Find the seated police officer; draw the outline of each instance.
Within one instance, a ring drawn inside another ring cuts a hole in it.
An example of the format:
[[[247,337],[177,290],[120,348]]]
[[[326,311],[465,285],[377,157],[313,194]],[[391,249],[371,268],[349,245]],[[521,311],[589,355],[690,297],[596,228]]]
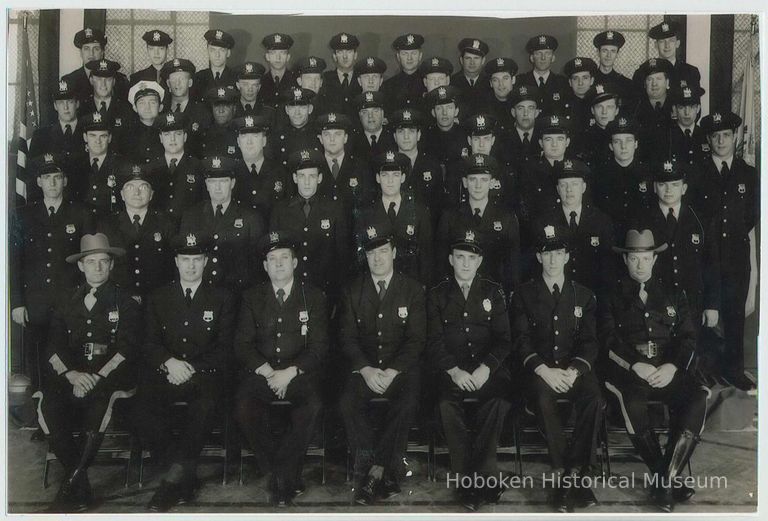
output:
[[[430,290],[427,301],[428,325],[428,351],[430,355],[430,364],[439,370],[438,399],[441,422],[451,457],[451,471],[459,475],[474,473],[499,478],[496,451],[499,439],[510,404],[506,397],[511,386],[510,374],[504,363],[511,349],[510,325],[502,285],[477,275],[477,270],[483,260],[483,251],[474,231],[468,229],[452,240],[449,261],[453,269],[453,276],[446,279]],[[485,502],[498,502],[503,491],[500,487],[461,489],[459,495],[463,505],[474,512]],[[466,398],[473,398],[479,401],[474,423],[474,435],[470,435],[462,402]]]
[[[135,384],[134,358],[141,340],[140,315],[137,303],[110,279],[114,257],[125,255],[124,249],[112,247],[104,234],[84,235],[80,241],[80,251],[66,257],[67,263],[76,263],[86,282],[75,291],[61,296],[54,308],[49,329],[47,359],[51,367],[43,379],[43,395],[38,407],[38,420],[49,441],[50,448],[65,469],[65,477],[49,511],[56,512],[83,512],[91,506],[93,499],[87,472],[100,446],[111,417],[113,393],[131,390]],[[79,447],[73,436],[75,425],[73,410],[83,413],[81,427],[83,442]]]
[[[527,388],[538,422],[547,442],[553,475],[564,475],[575,478],[589,474],[593,460],[599,423],[604,403],[593,367],[598,353],[595,325],[596,299],[592,291],[566,276],[565,266],[569,260],[568,243],[564,229],[548,223],[537,234],[538,246],[537,259],[542,266],[541,276],[520,286],[514,297],[513,312],[513,328],[517,351],[528,376],[532,380]],[[572,512],[575,506],[586,507],[598,502],[589,487],[578,486],[580,481],[576,478],[571,486],[556,486],[552,498],[554,508],[561,512]],[[556,402],[560,398],[571,400],[575,406],[576,422],[571,443],[567,443]]]
[[[370,505],[380,498],[387,498],[399,493],[398,476],[407,444],[409,428],[415,415],[419,399],[420,379],[418,361],[426,341],[426,321],[423,289],[417,281],[394,271],[393,264],[396,251],[391,233],[387,229],[368,227],[364,245],[370,273],[363,273],[343,290],[340,339],[341,347],[349,361],[352,371],[338,405],[344,419],[349,443],[355,458],[355,470],[362,478],[355,491],[355,502],[364,505]],[[389,400],[385,421],[376,442],[371,424],[366,413],[372,398],[385,398]]]
[[[599,313],[600,337],[609,357],[606,387],[619,399],[627,431],[633,444],[657,481],[651,489],[652,500],[662,511],[671,512],[675,503],[689,499],[694,490],[676,481],[688,462],[704,428],[708,390],[699,384],[688,371],[695,353],[695,330],[685,292],[662,281],[652,273],[659,253],[667,249],[667,243],[657,244],[652,231],[629,228],[623,247],[613,247],[614,251],[621,253],[628,272],[602,301]],[[670,406],[670,430],[666,452],[662,454],[657,437],[651,428],[647,405],[648,400],[661,400]]]
[[[244,293],[235,340],[235,354],[240,370],[240,383],[237,395],[236,412],[242,431],[257,458],[261,470],[271,474],[272,505],[283,507],[291,503],[295,493],[304,489],[301,477],[303,459],[314,432],[322,405],[320,397],[320,373],[328,347],[328,314],[325,295],[317,288],[294,277],[298,262],[293,238],[284,232],[272,231],[259,242],[264,259],[263,266],[270,279]],[[290,401],[290,429],[275,445],[270,427],[270,405],[277,400]]]
[[[174,238],[175,262],[179,279],[156,290],[148,297],[146,313],[146,338],[143,351],[143,366],[139,382],[137,418],[141,436],[146,446],[166,469],[159,488],[148,503],[148,510],[164,513],[181,501],[192,501],[197,487],[196,472],[199,455],[212,429],[226,385],[236,314],[234,297],[228,290],[211,285],[203,280],[204,269],[208,261],[210,242],[191,233]],[[171,427],[170,412],[172,404],[178,401],[187,402],[187,418],[176,443],[170,444]]]

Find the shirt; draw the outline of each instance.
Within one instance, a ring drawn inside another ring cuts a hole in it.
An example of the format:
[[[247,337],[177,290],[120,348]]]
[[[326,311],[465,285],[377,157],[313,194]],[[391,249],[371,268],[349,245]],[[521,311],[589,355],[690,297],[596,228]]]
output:
[[[386,286],[386,290],[390,290],[390,285],[394,272],[395,271],[391,271],[386,277],[380,278],[382,277],[377,277],[372,275],[372,279],[377,292],[380,290],[379,285],[378,286],[379,281],[384,280],[386,283],[385,288]]]
[[[722,159],[715,156],[711,156],[714,163],[718,172],[721,172],[722,164],[724,160],[728,166],[729,170],[732,169],[733,155],[732,155],[725,159]]]
[[[103,165],[106,158],[106,153],[103,154],[99,156],[93,156],[89,155],[89,164],[91,165],[93,164],[93,160],[97,158],[98,160],[98,165],[99,169],[101,169]]]
[[[340,169],[344,159],[345,155],[343,151],[342,152],[338,157],[332,158],[326,152],[325,157],[326,161],[328,165],[329,170],[332,171],[333,160],[335,159],[337,162],[339,170]]]
[[[61,198],[54,202],[44,198],[43,204],[44,204],[47,211],[51,207],[55,208],[54,209],[54,213],[57,213],[59,208],[61,205],[63,201]]]
[[[172,100],[168,109],[171,111],[175,111],[176,109],[176,104],[180,105],[180,111],[183,112],[186,108],[188,104],[189,100],[189,97],[188,97],[182,101],[180,101],[173,99]]]
[[[231,199],[230,201],[215,203],[211,202],[212,207],[214,214],[216,213],[216,209],[218,205],[222,205],[222,214],[225,214],[231,202]]]
[[[554,284],[557,284],[560,291],[562,293],[564,285],[565,279],[564,275],[560,275],[557,279],[549,279],[546,277],[542,277],[550,293],[552,293]]]
[[[665,204],[661,201],[659,201],[659,206],[664,216],[666,217],[668,213],[670,206],[669,206]],[[680,215],[681,202],[671,207],[673,209],[675,218],[679,219]]]
[[[216,75],[217,71],[218,72],[220,77],[222,77],[224,72],[225,66],[223,66],[219,68],[214,68],[211,64],[210,68],[212,75],[215,79]]]
[[[579,224],[580,222],[580,216],[582,212],[582,208],[581,206],[577,208],[573,209],[566,208],[565,206],[561,206],[566,219],[566,222],[570,223],[570,215],[572,211],[576,211],[576,223]]]
[[[73,121],[66,123],[59,120],[59,123],[62,130],[62,134],[66,132],[66,126],[69,125],[71,129],[72,133],[74,133],[78,123],[78,120],[75,118]]]
[[[130,222],[134,223],[134,215],[138,215],[140,218],[139,223],[142,224],[145,219],[147,212],[147,207],[142,210],[137,212],[135,210],[134,212],[128,211],[129,218]]]
[[[106,110],[108,111],[111,105],[111,101],[112,97],[101,99],[97,99],[94,95],[94,104],[97,110],[100,110],[102,101],[103,102],[105,102],[106,106]]]
[[[171,154],[166,153],[165,156],[166,163],[170,168],[170,163],[172,159],[176,159],[176,163],[177,167],[178,165],[181,161],[184,154],[183,150],[181,153],[171,155]]]
[[[287,300],[291,293],[293,284],[294,283],[294,279],[293,278],[283,287],[282,287],[284,294],[283,301]],[[277,298],[277,291],[282,288],[279,288],[273,284],[275,283],[272,284],[273,292],[275,294],[275,298]]]
[[[190,284],[183,282],[181,282],[182,294],[186,295],[186,291],[188,288],[191,289],[191,298],[194,298],[194,294],[195,295],[197,290],[200,286],[202,282],[202,278],[195,283],[190,285]]]
[[[262,155],[260,159],[256,160],[248,160],[244,158],[243,160],[246,166],[249,171],[251,170],[251,165],[255,165],[256,172],[260,174],[262,167],[265,160],[264,156]]]
[[[539,78],[543,78],[545,84],[547,81],[551,71],[549,70],[543,73],[534,70],[533,73],[537,86],[539,83]]]
[[[377,144],[380,140],[380,139],[383,129],[379,129],[376,133],[371,134],[366,132],[366,136],[369,143],[370,145],[372,137],[372,136],[376,136]]]
[[[390,204],[394,201],[395,205],[394,209],[396,214],[399,213],[400,205],[401,207],[402,197],[400,193],[395,198],[388,198],[382,195],[382,200],[384,207],[388,212]]]
[[[485,201],[477,202],[470,200],[469,204],[471,205],[473,215],[474,215],[476,207],[480,209],[480,216],[482,217],[486,208],[488,204],[488,199],[483,200]]]

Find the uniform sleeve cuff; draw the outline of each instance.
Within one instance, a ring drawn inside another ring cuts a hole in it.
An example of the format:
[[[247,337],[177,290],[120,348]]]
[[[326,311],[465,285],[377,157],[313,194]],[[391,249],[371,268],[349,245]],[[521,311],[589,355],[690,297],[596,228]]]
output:
[[[532,353],[526,357],[523,361],[523,365],[527,367],[532,370],[535,370],[535,368],[542,364],[546,365],[543,359],[536,353]]]
[[[96,373],[104,378],[107,378],[111,372],[115,370],[125,359],[125,357],[119,353],[117,353]]]
[[[67,367],[58,355],[59,354],[54,354],[48,359],[54,369],[58,375],[62,375],[68,371]]]

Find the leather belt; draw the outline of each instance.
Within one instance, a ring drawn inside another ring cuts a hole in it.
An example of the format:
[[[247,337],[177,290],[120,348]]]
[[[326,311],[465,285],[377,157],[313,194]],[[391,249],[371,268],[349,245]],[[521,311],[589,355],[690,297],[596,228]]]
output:
[[[647,343],[640,344],[636,344],[635,347],[636,351],[650,359],[655,357],[659,355],[661,346],[657,343],[652,341],[648,341]]]
[[[102,355],[106,353],[108,349],[108,344],[105,344],[89,342],[89,343],[83,343],[84,355],[88,360],[92,360],[94,355]]]

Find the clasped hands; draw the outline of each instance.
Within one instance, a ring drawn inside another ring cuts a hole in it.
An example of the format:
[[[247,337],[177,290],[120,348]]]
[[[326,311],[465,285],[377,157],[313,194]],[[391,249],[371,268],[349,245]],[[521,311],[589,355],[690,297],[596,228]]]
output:
[[[102,379],[101,375],[77,371],[75,370],[71,370],[64,374],[66,378],[73,387],[73,395],[78,398],[82,398],[95,388],[96,384]]]
[[[456,366],[446,371],[448,373],[455,385],[464,391],[469,392],[480,390],[490,377],[490,369],[486,364],[481,364],[471,373]]]
[[[254,372],[266,378],[269,388],[276,394],[279,399],[284,399],[288,386],[293,379],[298,375],[299,371],[295,365],[284,369],[276,370],[272,368],[270,364],[265,362]]]
[[[558,393],[564,393],[571,389],[579,375],[578,371],[572,367],[567,368],[569,369],[552,368],[544,364],[540,364],[535,370],[535,373],[541,377],[552,389]]]

